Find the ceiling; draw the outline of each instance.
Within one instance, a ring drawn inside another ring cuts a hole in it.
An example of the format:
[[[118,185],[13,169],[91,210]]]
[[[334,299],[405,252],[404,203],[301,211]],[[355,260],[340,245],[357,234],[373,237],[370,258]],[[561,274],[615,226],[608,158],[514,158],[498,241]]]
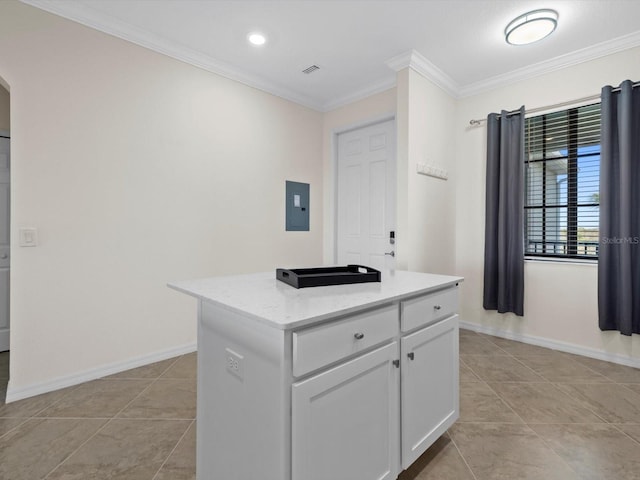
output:
[[[268,0],[257,1],[247,0],[21,0],[26,3],[305,105],[318,110],[325,111],[393,86],[396,73],[387,63],[394,58],[390,65],[400,67],[405,59],[418,59],[424,73],[454,96],[463,97],[569,65],[640,45],[640,0]],[[550,37],[529,46],[510,46],[504,40],[504,27],[521,13],[540,8],[553,8],[559,13],[558,27]],[[257,49],[246,42],[247,33],[256,30],[264,32],[268,38],[267,44]],[[313,64],[320,68],[307,75],[301,71]]]

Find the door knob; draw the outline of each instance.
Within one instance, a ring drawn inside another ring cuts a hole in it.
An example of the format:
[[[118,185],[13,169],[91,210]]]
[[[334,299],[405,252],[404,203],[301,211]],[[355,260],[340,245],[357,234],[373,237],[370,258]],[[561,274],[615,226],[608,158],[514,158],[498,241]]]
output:
[[[388,255],[392,257],[395,257],[395,252],[393,250],[390,252],[385,252],[385,255]]]

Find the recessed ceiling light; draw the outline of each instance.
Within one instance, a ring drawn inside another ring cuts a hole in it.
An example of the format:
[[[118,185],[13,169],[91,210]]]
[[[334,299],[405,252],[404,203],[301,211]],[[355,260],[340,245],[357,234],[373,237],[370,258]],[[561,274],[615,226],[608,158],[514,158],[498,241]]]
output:
[[[248,40],[252,45],[257,46],[261,46],[265,44],[266,42],[266,38],[264,34],[257,32],[252,32],[247,36]]]
[[[550,9],[541,9],[526,13],[518,17],[508,24],[505,30],[505,38],[507,43],[514,45],[524,45],[536,42],[548,36],[556,29],[558,17],[558,13]]]

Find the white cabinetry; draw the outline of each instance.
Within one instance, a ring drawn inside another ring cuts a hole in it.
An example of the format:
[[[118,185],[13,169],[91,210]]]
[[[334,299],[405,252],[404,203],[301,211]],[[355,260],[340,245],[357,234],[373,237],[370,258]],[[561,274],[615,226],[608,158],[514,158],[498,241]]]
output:
[[[293,375],[297,377],[369,348],[397,336],[398,328],[398,306],[394,304],[385,307],[347,317],[335,322],[293,332]]]
[[[401,376],[402,422],[401,426],[402,436],[402,468],[406,469],[432,444],[444,433],[459,416],[459,401],[458,378],[459,374],[458,355],[458,317],[455,315],[401,338]]]
[[[393,363],[398,357],[398,342],[394,342],[296,384],[292,388],[292,446],[293,480],[392,480],[396,478],[399,464],[397,442],[399,431],[399,370]]]
[[[385,274],[382,283],[304,289],[296,290],[264,274],[198,280],[173,284],[174,288],[199,298],[198,347],[197,480],[392,480],[419,457],[458,417],[458,283],[462,278],[398,271]]]

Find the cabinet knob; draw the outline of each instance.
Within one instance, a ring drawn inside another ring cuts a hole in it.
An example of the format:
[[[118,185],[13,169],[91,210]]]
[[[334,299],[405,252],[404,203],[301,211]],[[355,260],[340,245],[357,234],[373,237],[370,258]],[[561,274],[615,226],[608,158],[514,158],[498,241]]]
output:
[[[414,360],[414,352],[411,352],[407,354],[407,355],[410,360]]]
[[[360,332],[356,333],[355,332],[354,337],[355,339],[359,340],[364,338],[364,334]]]
[[[397,368],[401,367],[400,366],[400,360],[398,359],[394,360],[393,359],[392,364]]]
[[[436,310],[440,310],[441,309],[441,305],[434,305],[434,309]]]

